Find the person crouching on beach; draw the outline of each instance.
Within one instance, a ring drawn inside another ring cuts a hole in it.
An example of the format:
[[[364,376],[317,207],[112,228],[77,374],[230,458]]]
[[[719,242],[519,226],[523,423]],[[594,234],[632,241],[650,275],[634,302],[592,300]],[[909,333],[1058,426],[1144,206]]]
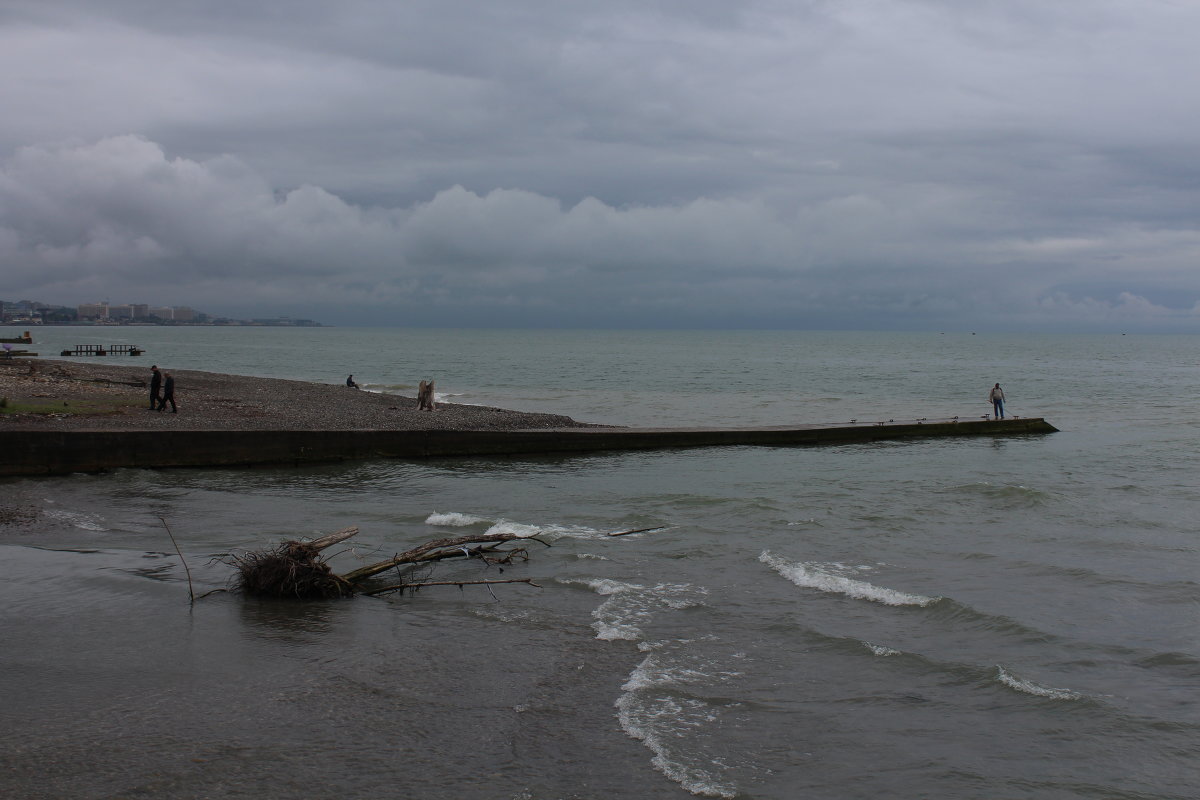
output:
[[[998,382],[989,392],[989,399],[993,405],[996,419],[1004,419],[1005,415],[1004,409],[1005,395]]]
[[[157,411],[162,412],[168,402],[171,403],[172,413],[177,413],[176,403],[174,397],[174,379],[172,373],[166,372],[162,396],[159,402]]]
[[[353,376],[352,374],[347,377],[346,382],[346,386],[350,388],[360,388],[358,384],[353,380]]]
[[[149,406],[150,410],[155,410],[160,398],[159,397],[160,389],[162,381],[162,375],[156,364],[151,367],[152,373],[150,388],[150,402]]]

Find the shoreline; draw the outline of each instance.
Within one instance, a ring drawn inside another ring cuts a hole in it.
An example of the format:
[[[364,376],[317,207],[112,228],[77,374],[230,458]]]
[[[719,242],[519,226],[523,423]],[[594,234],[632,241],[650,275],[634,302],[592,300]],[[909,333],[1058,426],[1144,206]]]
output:
[[[1041,418],[906,421],[868,424],[767,426],[734,428],[631,428],[580,423],[566,416],[444,403],[432,412],[418,410],[415,398],[361,391],[344,386],[175,370],[179,413],[149,411],[148,368],[15,359],[0,366],[0,396],[52,404],[56,413],[0,417],[0,445],[7,456],[0,464],[0,476],[50,475],[124,468],[215,467],[304,464],[384,458],[503,457],[677,448],[748,446],[805,446],[870,442],[889,439],[976,436],[1042,435],[1058,430]],[[110,413],[73,413],[98,402]]]
[[[0,431],[68,431],[91,430],[121,431],[304,430],[502,430],[536,428],[598,427],[562,415],[517,411],[478,405],[439,403],[435,412],[419,411],[415,397],[364,391],[340,385],[187,370],[168,370],[175,376],[178,413],[149,411],[150,361],[141,366],[47,360],[40,358],[0,359],[0,397],[7,397],[11,405],[24,401],[55,409],[53,413],[0,415]]]

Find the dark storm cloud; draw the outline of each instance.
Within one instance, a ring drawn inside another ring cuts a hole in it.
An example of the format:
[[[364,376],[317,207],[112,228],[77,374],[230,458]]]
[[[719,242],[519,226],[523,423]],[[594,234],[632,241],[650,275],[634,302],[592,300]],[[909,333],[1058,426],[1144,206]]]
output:
[[[0,254],[12,295],[70,303],[106,297],[201,306],[217,312],[308,313],[332,321],[546,324],[764,325],[860,327],[1136,327],[1192,330],[1200,320],[1197,142],[1200,110],[1184,80],[1200,61],[1189,38],[1200,13],[1189,6],[1128,1],[959,5],[935,0],[784,3],[232,3],[60,2],[8,3],[0,13],[0,98],[8,112],[0,134]]]

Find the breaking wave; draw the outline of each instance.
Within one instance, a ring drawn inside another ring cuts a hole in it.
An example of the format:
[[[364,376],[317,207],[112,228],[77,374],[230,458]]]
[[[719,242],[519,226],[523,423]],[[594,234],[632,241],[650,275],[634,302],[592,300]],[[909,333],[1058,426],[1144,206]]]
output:
[[[622,688],[622,694],[614,703],[621,728],[629,736],[642,742],[653,753],[652,765],[670,779],[692,794],[709,797],[734,798],[738,794],[735,786],[720,779],[715,771],[725,766],[720,760],[703,757],[689,748],[671,747],[673,743],[690,736],[698,728],[717,722],[721,710],[704,699],[688,694],[687,687],[732,677],[738,673],[715,673],[701,668],[667,664],[655,653],[651,653],[635,668]]]
[[[99,532],[109,530],[100,523],[100,517],[95,514],[54,509],[44,511],[45,516],[63,521],[78,529]]]
[[[913,606],[926,607],[941,599],[876,586],[868,582],[847,577],[837,572],[846,569],[840,565],[791,562],[764,550],[759,557],[759,561],[769,566],[785,578],[798,586],[894,606]]]
[[[1028,680],[1017,677],[998,664],[997,669],[997,679],[1004,685],[1017,691],[1036,696],[1058,700],[1076,700],[1081,699],[1083,695],[1065,688],[1057,688],[1044,686]]]
[[[499,518],[491,518],[457,512],[433,512],[425,520],[428,525],[444,527],[465,527],[488,524],[485,534],[508,533],[523,538],[538,537],[552,541],[560,538],[597,539],[606,537],[605,533],[589,527],[577,526],[566,526],[555,524],[540,525],[523,523]]]
[[[701,605],[708,590],[687,584],[659,584],[648,586],[609,579],[560,579],[560,583],[586,586],[607,599],[593,611],[593,628],[597,633],[596,638],[603,640],[623,640],[636,641],[643,638],[643,627],[657,611],[672,609],[676,610]]]

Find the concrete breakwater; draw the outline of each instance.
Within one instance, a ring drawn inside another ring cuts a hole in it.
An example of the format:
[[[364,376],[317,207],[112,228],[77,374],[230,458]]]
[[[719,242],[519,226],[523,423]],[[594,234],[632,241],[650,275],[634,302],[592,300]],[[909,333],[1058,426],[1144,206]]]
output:
[[[492,430],[23,430],[0,431],[0,447],[5,455],[0,464],[0,476],[49,475],[123,468],[218,467],[311,463],[383,458],[417,459],[474,456],[514,456],[656,449],[738,446],[810,446],[911,438],[939,438],[961,436],[1002,436],[1044,434],[1058,430],[1040,417],[999,420],[944,420],[842,425],[729,428],[628,428],[614,427]]]

